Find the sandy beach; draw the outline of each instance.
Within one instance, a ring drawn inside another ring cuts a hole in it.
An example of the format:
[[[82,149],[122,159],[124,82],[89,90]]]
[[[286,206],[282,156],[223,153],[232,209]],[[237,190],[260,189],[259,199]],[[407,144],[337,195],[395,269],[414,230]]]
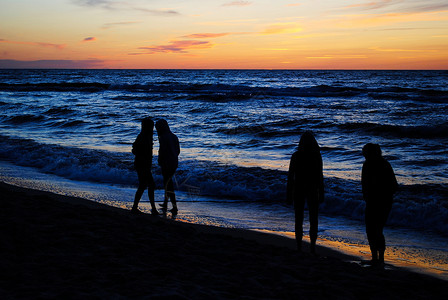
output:
[[[448,292],[448,283],[443,280],[394,267],[379,269],[362,267],[358,264],[346,262],[350,257],[328,248],[318,247],[318,257],[305,253],[300,254],[293,249],[293,240],[260,232],[215,227],[179,222],[158,216],[132,214],[127,210],[109,206],[86,200],[16,187],[0,183],[1,205],[0,213],[1,231],[0,246],[1,256],[0,295],[2,299],[78,299],[83,298],[120,299],[133,298],[228,299],[390,299],[445,299]]]

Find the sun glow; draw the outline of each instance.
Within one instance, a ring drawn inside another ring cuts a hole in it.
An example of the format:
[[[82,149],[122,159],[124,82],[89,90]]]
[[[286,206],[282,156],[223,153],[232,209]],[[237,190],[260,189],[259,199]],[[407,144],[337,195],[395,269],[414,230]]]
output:
[[[29,67],[100,68],[203,68],[330,69],[448,69],[448,4],[438,0],[427,1],[423,4],[409,1],[386,1],[372,2],[346,1],[339,3],[335,1],[323,0],[317,5],[315,1],[200,1],[151,1],[131,0],[124,2],[108,0],[34,1],[0,1],[0,68]]]

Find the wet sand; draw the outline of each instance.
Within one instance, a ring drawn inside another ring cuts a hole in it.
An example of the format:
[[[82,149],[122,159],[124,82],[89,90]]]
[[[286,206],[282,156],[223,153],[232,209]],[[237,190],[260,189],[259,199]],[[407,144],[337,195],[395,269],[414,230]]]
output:
[[[358,264],[345,262],[358,259],[323,246],[317,249],[319,257],[305,253],[299,254],[294,248],[294,241],[284,237],[258,232],[183,223],[164,218],[147,215],[133,215],[129,211],[78,198],[68,197],[16,187],[0,183],[0,219],[1,227],[0,250],[0,293],[1,299],[60,298],[66,299],[95,298],[105,299],[174,297],[188,299],[233,299],[237,298],[256,299],[361,299],[445,299],[448,292],[448,282],[433,277],[408,271],[403,268],[388,267],[384,269],[362,267]]]

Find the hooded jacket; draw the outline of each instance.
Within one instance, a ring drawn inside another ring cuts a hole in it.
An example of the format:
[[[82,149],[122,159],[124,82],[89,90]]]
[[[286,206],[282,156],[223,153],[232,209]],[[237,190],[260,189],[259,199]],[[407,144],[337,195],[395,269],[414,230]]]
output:
[[[366,159],[363,165],[361,181],[362,183],[362,189],[364,200],[368,203],[374,201],[385,202],[383,201],[391,202],[393,194],[397,191],[398,185],[394,172],[389,162],[382,157],[379,145],[369,143],[364,146],[363,153]]]
[[[156,129],[158,134],[159,144],[160,144],[158,156],[158,162],[161,168],[167,170],[176,170],[178,166],[178,157],[180,153],[180,148],[179,141],[176,135],[172,133],[168,125],[167,121],[162,119],[156,122]]]

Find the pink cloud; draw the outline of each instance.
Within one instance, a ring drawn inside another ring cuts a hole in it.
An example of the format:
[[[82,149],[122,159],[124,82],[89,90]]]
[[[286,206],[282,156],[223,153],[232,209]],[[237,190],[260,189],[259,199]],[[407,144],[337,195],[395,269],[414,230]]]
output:
[[[86,37],[88,38],[84,38],[82,42],[96,41],[96,37]]]
[[[229,35],[232,33],[197,33],[193,34],[190,34],[182,37],[187,38],[215,38],[224,36]]]
[[[164,45],[157,45],[149,47],[140,47],[138,49],[147,50],[149,54],[160,53],[188,53],[187,49],[188,50],[193,49],[204,49],[213,47],[213,45],[208,41],[182,40],[184,41],[171,41],[170,44]]]

